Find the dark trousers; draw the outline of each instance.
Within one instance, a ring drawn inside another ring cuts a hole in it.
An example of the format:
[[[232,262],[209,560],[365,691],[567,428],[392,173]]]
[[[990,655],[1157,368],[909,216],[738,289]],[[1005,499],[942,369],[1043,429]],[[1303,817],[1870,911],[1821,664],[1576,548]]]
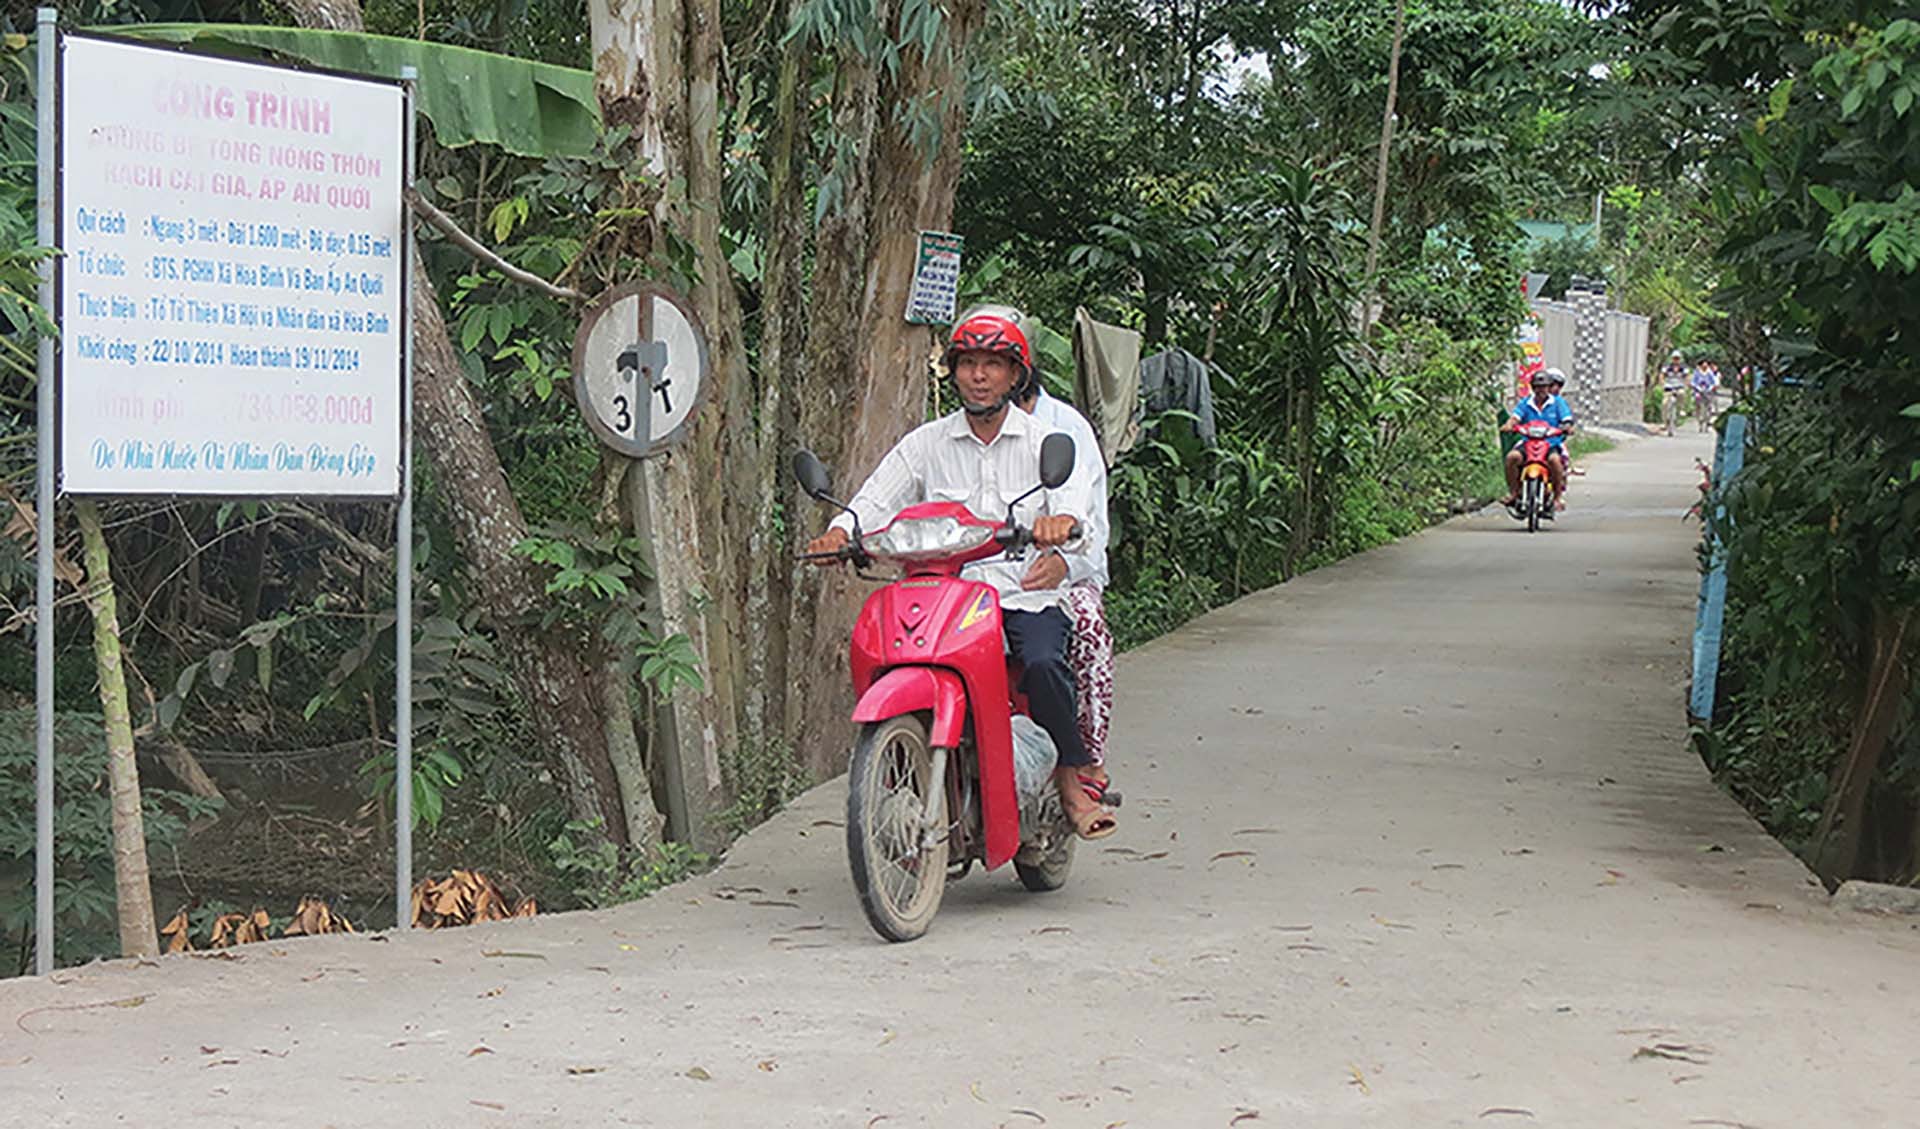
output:
[[[1019,689],[1027,697],[1031,716],[1052,738],[1057,748],[1060,766],[1079,767],[1092,763],[1078,729],[1074,677],[1066,658],[1072,630],[1070,618],[1058,607],[1039,612],[1003,611],[1003,627],[1012,657],[1025,668]]]

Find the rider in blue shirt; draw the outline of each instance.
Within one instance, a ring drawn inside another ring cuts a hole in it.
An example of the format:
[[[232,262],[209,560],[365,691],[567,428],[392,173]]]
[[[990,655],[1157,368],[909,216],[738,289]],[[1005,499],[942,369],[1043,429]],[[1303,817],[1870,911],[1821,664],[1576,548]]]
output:
[[[1531,377],[1532,395],[1518,404],[1501,431],[1514,432],[1531,422],[1545,422],[1564,431],[1571,429],[1574,420],[1573,411],[1557,390],[1565,384],[1564,374],[1556,368],[1546,368]],[[1568,466],[1564,434],[1550,439],[1550,452],[1547,465],[1559,508],[1564,508]],[[1504,504],[1510,508],[1518,503],[1523,463],[1523,444],[1517,444],[1506,456],[1506,475],[1510,493]]]

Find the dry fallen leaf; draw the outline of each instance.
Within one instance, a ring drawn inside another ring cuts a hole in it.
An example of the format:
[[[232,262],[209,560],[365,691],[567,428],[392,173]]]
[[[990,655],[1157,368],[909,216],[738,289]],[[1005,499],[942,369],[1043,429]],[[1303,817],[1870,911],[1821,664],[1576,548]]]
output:
[[[1506,1115],[1513,1116],[1522,1116],[1533,1119],[1536,1115],[1529,1109],[1510,1107],[1493,1107],[1483,1111],[1479,1116],[1483,1119],[1492,1116]]]
[[[986,1101],[981,1092],[981,1084],[977,1081],[970,1084],[969,1091],[972,1097],[977,1101],[985,1105]]]
[[[775,1060],[770,1059],[757,1062],[757,1068],[764,1072],[773,1073],[777,1068],[777,1064]]]
[[[494,1102],[475,1099],[470,1099],[469,1104],[480,1107],[498,1111],[503,1111],[507,1108],[501,1103]]]
[[[1357,1086],[1363,1094],[1370,1094],[1370,1089],[1363,1073],[1358,1067],[1350,1064],[1349,1068],[1351,1076],[1350,1084]]]
[[[192,947],[189,935],[189,926],[186,908],[183,908],[159,930],[161,937],[169,937],[165,951],[170,954],[191,951]]]
[[[1258,1110],[1241,1108],[1229,1122],[1229,1126],[1237,1125],[1245,1121],[1260,1120],[1260,1114]]]
[[[494,1054],[493,1049],[483,1044],[476,1046],[468,1052],[467,1057],[473,1057],[484,1054]]]
[[[1015,1116],[1019,1116],[1028,1118],[1040,1124],[1045,1124],[1048,1120],[1036,1111],[1025,1109],[1014,1109],[1010,1111],[1010,1115]]]
[[[1646,1058],[1663,1059],[1701,1065],[1707,1062],[1706,1056],[1712,1053],[1706,1048],[1680,1043],[1661,1042],[1640,1047],[1631,1058],[1635,1060]]]
[[[1220,852],[1212,856],[1209,861],[1209,865],[1215,862],[1231,858],[1253,858],[1258,856],[1256,851],[1241,849]]]
[[[712,1080],[712,1075],[705,1069],[699,1066],[695,1066],[685,1071],[685,1076],[696,1081],[708,1081]]]
[[[567,1074],[575,1076],[598,1074],[607,1068],[598,1066],[570,1066],[566,1068]]]

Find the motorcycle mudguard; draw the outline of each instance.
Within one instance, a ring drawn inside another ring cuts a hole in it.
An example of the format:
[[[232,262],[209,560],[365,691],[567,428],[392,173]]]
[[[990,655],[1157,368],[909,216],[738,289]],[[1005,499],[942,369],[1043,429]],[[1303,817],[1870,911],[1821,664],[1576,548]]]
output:
[[[966,691],[959,675],[948,669],[923,666],[902,666],[887,670],[862,694],[851,719],[858,723],[872,723],[909,713],[927,711],[933,714],[930,742],[933,747],[957,748],[961,742],[967,717]]]

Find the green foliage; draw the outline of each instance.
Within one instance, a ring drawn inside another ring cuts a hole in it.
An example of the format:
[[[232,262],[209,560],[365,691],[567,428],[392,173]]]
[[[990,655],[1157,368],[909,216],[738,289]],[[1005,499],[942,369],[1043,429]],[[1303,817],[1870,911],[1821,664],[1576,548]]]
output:
[[[684,843],[665,842],[646,855],[628,858],[601,832],[599,819],[569,821],[548,847],[552,863],[559,873],[577,884],[572,892],[587,908],[601,908],[638,900],[703,871],[713,863],[712,857]]]
[[[1545,273],[1548,277],[1540,292],[1541,296],[1555,300],[1562,300],[1575,275],[1591,278],[1605,277],[1607,269],[1606,258],[1595,245],[1590,233],[1570,231],[1558,238],[1543,242],[1532,250],[1528,262],[1528,270]]]
[[[787,804],[813,783],[790,746],[783,742],[743,742],[732,747],[722,758],[722,767],[729,792],[735,799],[715,817],[717,824],[732,834],[743,834],[783,810]]]
[[[598,136],[598,106],[591,73],[442,43],[368,34],[294,28],[207,24],[146,24],[116,29],[122,34],[235,55],[264,51],[345,72],[397,78],[403,65],[418,69],[417,100],[421,112],[431,121],[439,144],[449,149],[482,142],[522,156],[580,156],[592,152]]]
[[[107,793],[105,736],[98,715],[61,713],[55,716],[55,910],[60,964],[118,953],[110,797]],[[25,875],[31,872],[35,843],[35,718],[31,709],[0,710],[0,858],[7,868]],[[149,852],[162,857],[184,841],[188,823],[219,811],[219,802],[150,786],[142,788],[143,815]],[[0,883],[0,931],[15,937],[30,929],[35,911],[32,881]]]
[[[1920,650],[1894,629],[1910,620],[1920,599],[1920,498],[1909,489],[1920,457],[1920,420],[1904,413],[1920,396],[1920,309],[1910,299],[1920,273],[1920,218],[1912,185],[1920,182],[1920,116],[1911,111],[1920,74],[1920,26],[1897,5],[1777,4],[1730,0],[1725,5],[1672,4],[1650,33],[1678,72],[1728,88],[1728,103],[1743,110],[1717,158],[1718,204],[1729,229],[1720,253],[1732,281],[1718,296],[1725,307],[1775,327],[1776,345],[1795,340],[1789,370],[1797,384],[1752,398],[1761,438],[1742,473],[1719,490],[1726,512],[1713,515],[1709,548],[1727,553],[1729,586],[1721,723],[1703,750],[1730,786],[1787,841],[1799,843],[1827,804],[1833,816],[1846,797],[1823,786],[1863,720],[1864,687],[1877,649],[1898,639],[1906,666]],[[1867,780],[1887,825],[1920,813],[1910,683],[1897,688],[1906,700]],[[1911,845],[1886,853],[1867,842],[1858,856],[1818,861],[1883,877],[1910,875],[1920,864]]]
[[[413,757],[411,820],[416,828],[422,823],[433,829],[439,826],[448,796],[465,778],[465,768],[446,748],[429,747]],[[394,796],[397,755],[390,751],[382,751],[361,764],[358,771],[361,787],[371,796],[385,798]]]

